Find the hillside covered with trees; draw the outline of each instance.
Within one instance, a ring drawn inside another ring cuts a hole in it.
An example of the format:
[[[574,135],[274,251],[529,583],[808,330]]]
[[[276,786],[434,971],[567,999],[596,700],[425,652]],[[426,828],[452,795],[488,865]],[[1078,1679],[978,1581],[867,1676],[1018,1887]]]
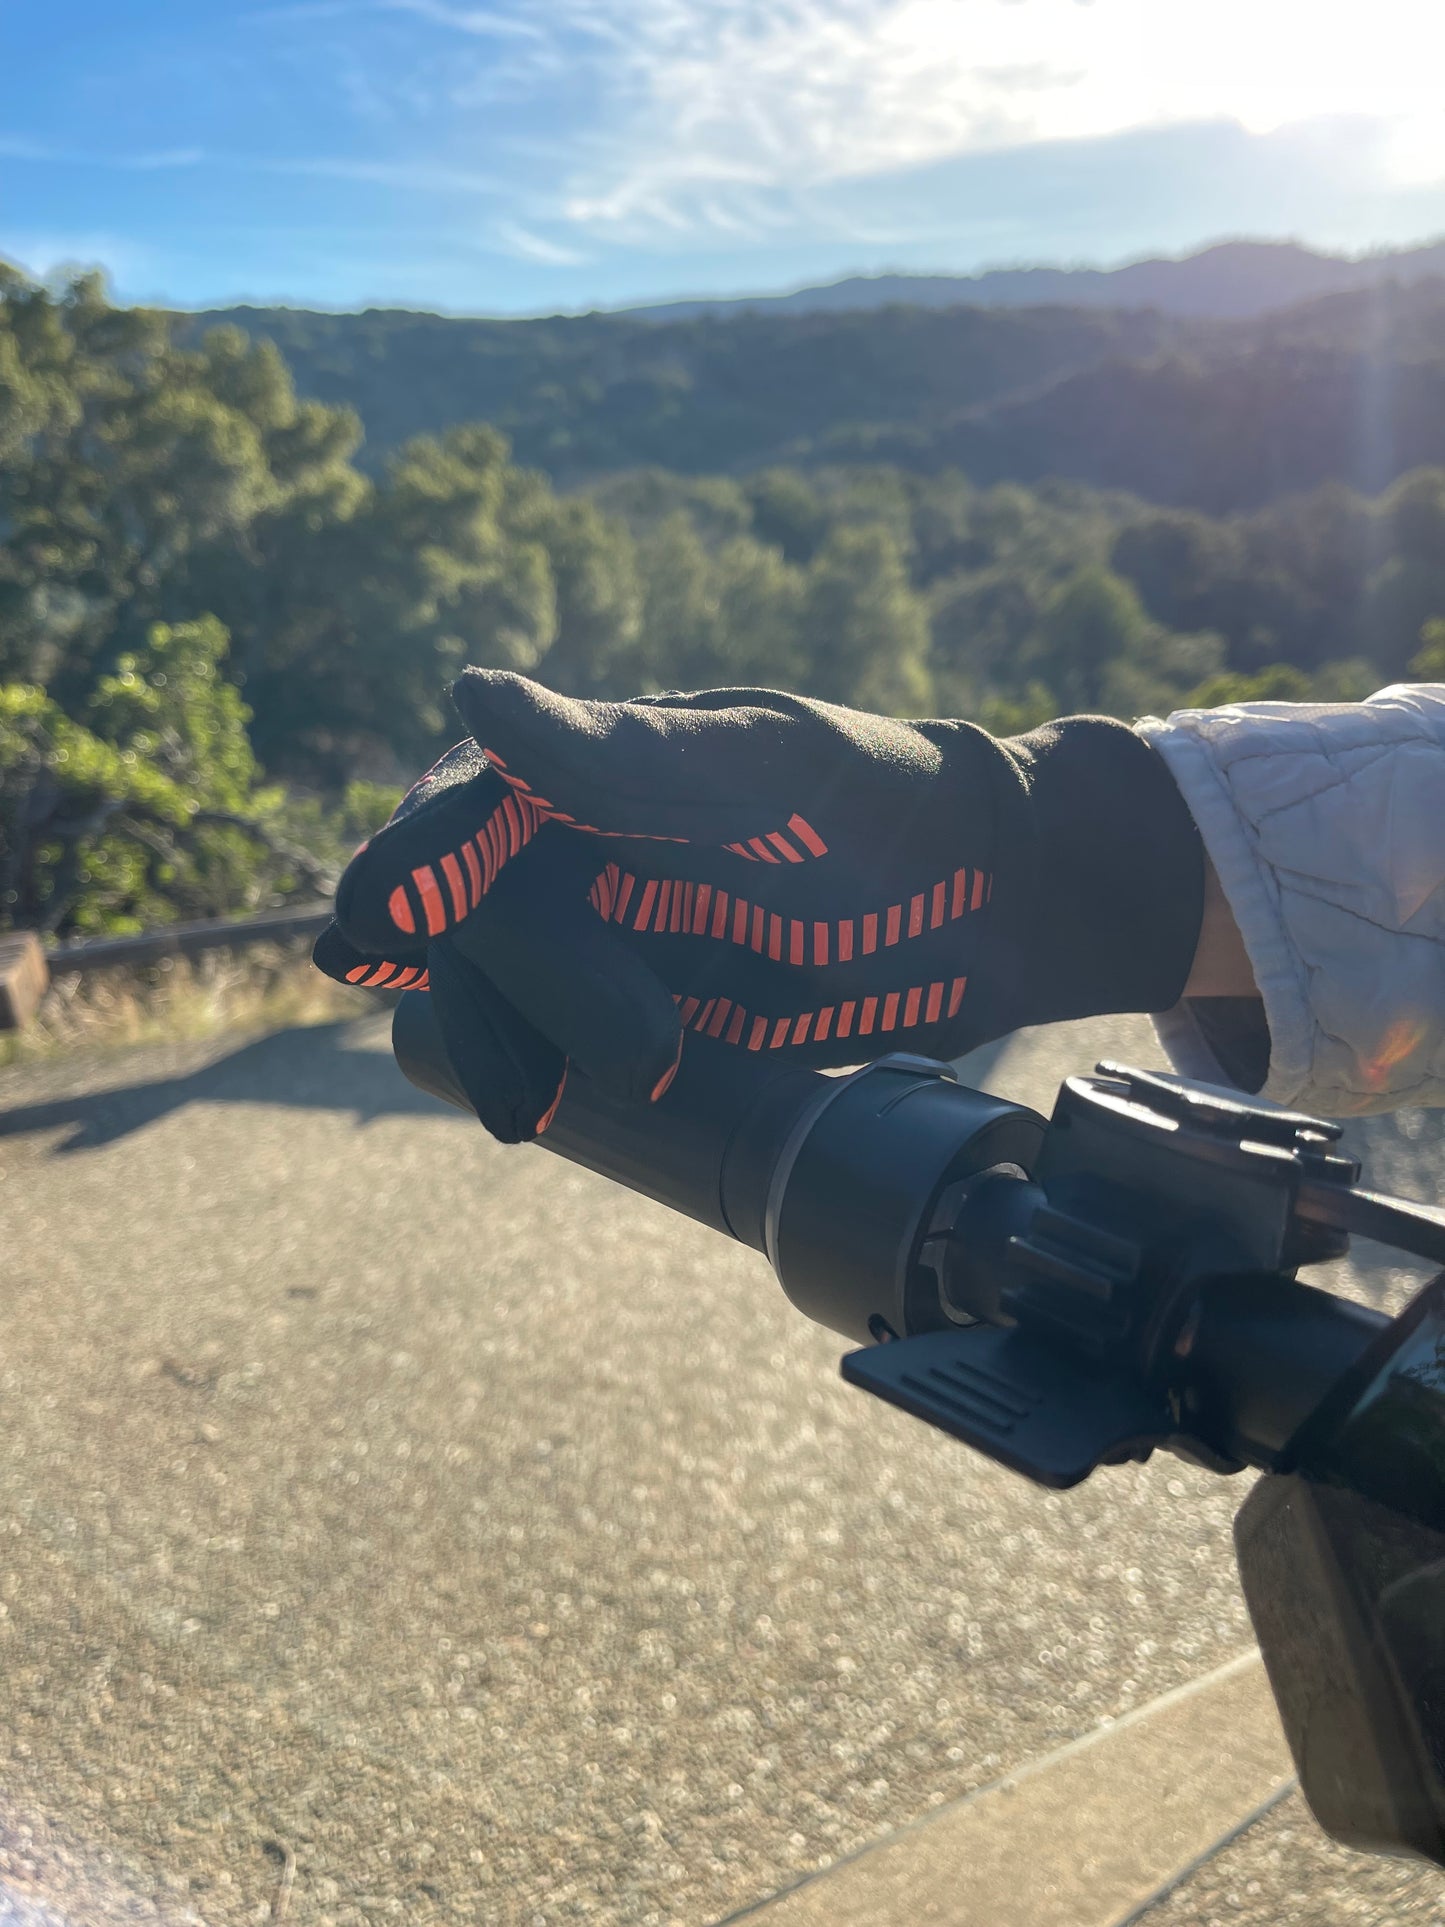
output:
[[[821,459],[749,466],[733,443],[728,474],[695,472],[703,463],[628,462],[569,491],[519,459],[495,423],[455,420],[360,467],[361,423],[352,410],[300,397],[278,348],[227,327],[177,338],[170,317],[113,307],[95,278],[48,290],[0,269],[0,921],[66,934],[243,910],[322,887],[406,777],[455,735],[442,692],[464,662],[511,666],[588,696],[762,681],[877,710],[968,715],[1002,731],[1076,708],[1125,714],[1251,695],[1353,697],[1409,668],[1445,669],[1445,467],[1420,467],[1370,499],[1337,481],[1223,517],[1052,476],[1029,486],[940,466]],[[1037,331],[987,337],[1016,371],[1062,352],[1068,317],[1043,314]],[[900,369],[919,421],[932,374]],[[752,379],[742,322],[729,362],[739,383]],[[782,409],[788,388],[778,363],[762,385]],[[1157,345],[1157,318],[1129,321]],[[899,311],[899,334],[923,325]]]
[[[347,315],[243,309],[177,324],[188,342],[221,320],[279,346],[303,395],[356,410],[366,429],[363,466],[375,466],[411,436],[482,418],[507,434],[519,458],[567,487],[646,464],[689,473],[743,473],[774,463],[886,462],[930,473],[955,467],[980,484],[1060,477],[1224,515],[1335,480],[1374,493],[1417,466],[1445,463],[1445,278],[1337,294],[1247,321],[1195,321],[1148,310],[917,308],[802,314],[764,310],[654,322],[614,314],[521,321],[464,320],[386,310]]]
[[[823,449],[840,432],[865,428],[922,429],[963,409],[982,408],[1104,363],[1151,358],[1180,340],[1202,339],[1208,331],[1146,312],[1120,314],[1041,308],[1013,313],[967,308],[941,311],[897,306],[874,312],[802,315],[753,313],[658,323],[606,314],[518,321],[457,319],[395,310],[329,315],[297,310],[237,309],[179,321],[180,339],[192,342],[221,322],[279,347],[302,394],[356,410],[366,429],[368,461],[419,433],[438,433],[460,420],[487,419],[508,436],[520,460],[542,467],[562,486],[649,463],[690,473],[742,470]]]

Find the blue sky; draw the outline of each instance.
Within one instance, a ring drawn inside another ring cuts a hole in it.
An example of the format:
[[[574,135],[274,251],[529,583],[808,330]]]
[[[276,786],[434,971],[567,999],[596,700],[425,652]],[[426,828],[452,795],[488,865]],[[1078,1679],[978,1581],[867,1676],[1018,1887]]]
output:
[[[1108,263],[1245,233],[1356,251],[1445,234],[1445,9],[1430,0],[673,0],[106,0],[0,0],[0,254],[43,274],[72,259],[104,265],[122,297],[196,306],[242,298],[347,307],[373,302],[494,313],[581,308],[692,293],[782,288],[863,269],[958,271],[1028,261]]]

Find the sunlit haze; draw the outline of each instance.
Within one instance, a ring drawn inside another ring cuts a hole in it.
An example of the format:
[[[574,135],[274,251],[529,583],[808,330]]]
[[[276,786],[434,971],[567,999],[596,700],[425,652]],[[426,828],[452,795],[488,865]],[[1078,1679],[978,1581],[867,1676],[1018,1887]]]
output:
[[[153,0],[118,8],[76,0],[53,7],[7,9],[0,25],[0,251],[42,273],[71,258],[103,262],[124,294],[192,304],[251,295],[344,306],[371,300],[499,312],[783,286],[878,268],[966,271],[1000,262],[1114,262],[1146,251],[1180,252],[1229,234],[1287,237],[1352,252],[1445,231],[1445,116],[1439,111],[1445,13],[1412,0],[1343,5],[1281,0],[507,0],[480,8],[434,0],[300,0],[300,4],[204,10]]]

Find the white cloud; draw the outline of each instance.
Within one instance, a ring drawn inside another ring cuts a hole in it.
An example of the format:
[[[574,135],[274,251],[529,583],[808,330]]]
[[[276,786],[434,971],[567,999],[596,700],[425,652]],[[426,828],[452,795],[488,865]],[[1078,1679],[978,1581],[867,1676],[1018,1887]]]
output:
[[[487,197],[510,196],[514,191],[511,184],[488,172],[460,167],[387,160],[369,160],[346,157],[305,157],[257,159],[219,155],[212,157],[216,165],[285,176],[329,178],[425,192],[455,193]]]
[[[1393,122],[1385,142],[1385,168],[1390,178],[1399,185],[1407,187],[1430,186],[1445,180],[1445,107],[1437,106],[1433,111],[1421,114],[1412,113]]]
[[[1382,163],[1410,182],[1445,177],[1445,112],[1439,107],[1445,60],[1445,9],[1410,0],[1207,0],[816,0],[536,0],[553,25],[586,37],[610,131],[573,168],[563,204],[568,219],[635,233],[653,223],[737,221],[740,187],[797,192],[986,150],[1224,119],[1260,134],[1310,120],[1349,116],[1400,124],[1400,141],[1382,151]]]
[[[577,249],[550,240],[531,231],[512,221],[502,221],[494,229],[495,236],[505,252],[524,259],[551,266],[577,266],[586,264],[589,257]]]

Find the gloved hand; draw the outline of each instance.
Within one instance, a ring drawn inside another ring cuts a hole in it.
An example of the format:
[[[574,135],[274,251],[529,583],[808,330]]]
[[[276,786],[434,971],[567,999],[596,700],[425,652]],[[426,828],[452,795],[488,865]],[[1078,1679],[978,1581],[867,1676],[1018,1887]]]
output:
[[[347,868],[315,961],[340,980],[390,988],[430,987],[455,1068],[484,1125],[506,1142],[539,1134],[557,1106],[569,1061],[617,1095],[654,1100],[667,1087],[689,1033],[818,1068],[858,1063],[896,1049],[949,1058],[1021,1025],[1121,1010],[1161,1010],[1176,1001],[1190,968],[1201,917],[1203,857],[1195,826],[1161,758],[1121,723],[1078,717],[1002,742],[964,721],[901,722],[767,690],[727,690],[614,703],[569,700],[508,672],[467,670],[451,693],[472,738],[446,754]]]

